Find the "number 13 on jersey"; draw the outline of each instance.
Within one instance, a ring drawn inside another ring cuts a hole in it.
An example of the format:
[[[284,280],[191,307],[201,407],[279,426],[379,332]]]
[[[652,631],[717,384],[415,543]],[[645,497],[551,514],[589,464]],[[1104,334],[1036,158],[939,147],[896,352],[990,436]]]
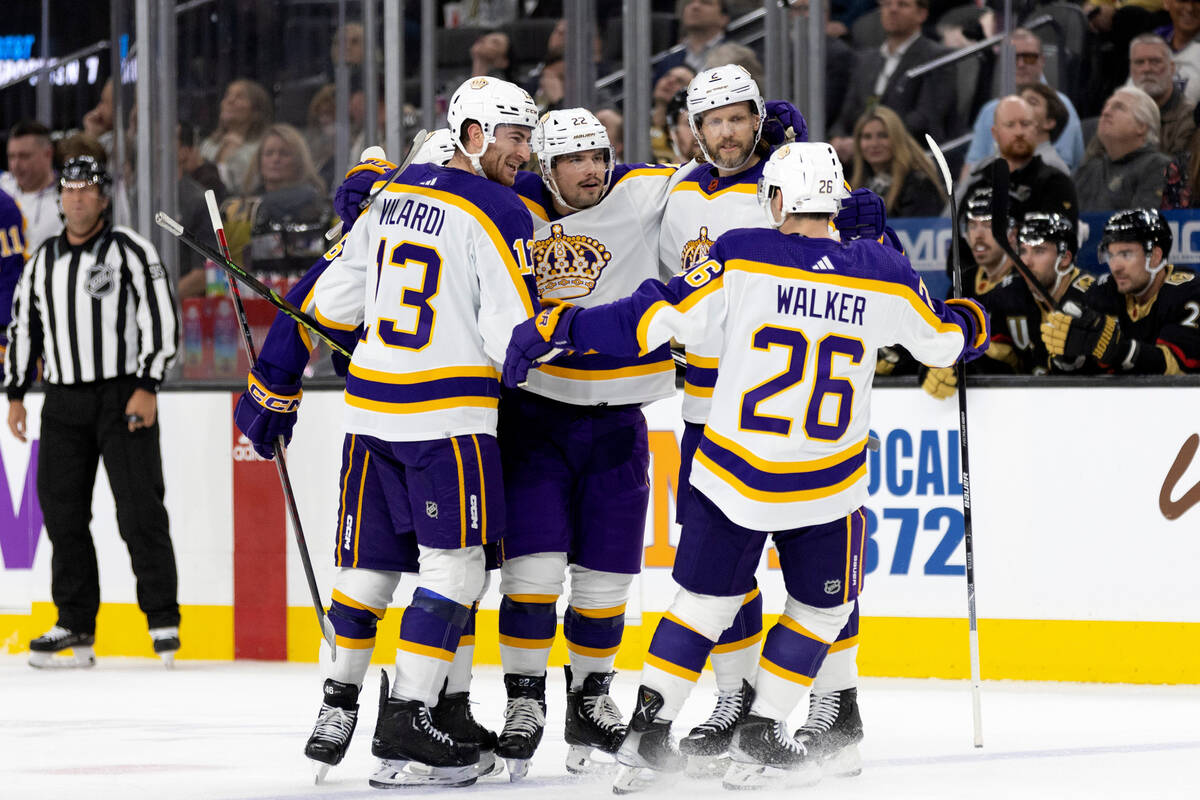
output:
[[[375,294],[378,305],[382,296],[385,303],[399,291],[399,306],[414,313],[411,325],[406,327],[397,320],[384,316],[389,310],[377,306],[379,321],[375,332],[382,343],[390,347],[419,351],[428,346],[433,334],[436,312],[431,302],[439,292],[442,260],[437,250],[428,246],[405,241],[389,248],[387,240],[381,238],[377,252],[377,278]]]

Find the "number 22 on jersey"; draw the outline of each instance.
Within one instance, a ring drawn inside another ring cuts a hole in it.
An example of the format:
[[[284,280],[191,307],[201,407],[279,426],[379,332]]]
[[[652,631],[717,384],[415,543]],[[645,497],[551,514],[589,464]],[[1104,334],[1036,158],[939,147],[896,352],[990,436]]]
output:
[[[804,432],[808,439],[834,442],[841,438],[849,425],[855,385],[849,379],[833,376],[834,356],[848,357],[852,366],[861,363],[865,350],[862,340],[831,333],[820,339],[815,348],[815,376],[804,415]],[[742,396],[739,423],[740,429],[784,436],[790,435],[793,418],[759,413],[758,406],[765,401],[803,382],[808,371],[809,340],[802,330],[773,325],[763,325],[753,333],[751,343],[752,349],[767,351],[780,347],[787,351],[787,365],[784,371],[748,390]],[[822,404],[830,394],[836,399],[837,414],[834,422],[826,422],[821,419]]]
[[[390,347],[419,351],[428,346],[432,337],[437,312],[430,302],[439,294],[442,260],[437,250],[428,246],[404,241],[389,248],[387,239],[381,239],[377,252],[377,277],[375,295],[379,320],[376,333],[382,343]],[[398,294],[399,306],[411,312],[412,323],[406,326],[395,319],[384,317],[384,306],[390,305]]]

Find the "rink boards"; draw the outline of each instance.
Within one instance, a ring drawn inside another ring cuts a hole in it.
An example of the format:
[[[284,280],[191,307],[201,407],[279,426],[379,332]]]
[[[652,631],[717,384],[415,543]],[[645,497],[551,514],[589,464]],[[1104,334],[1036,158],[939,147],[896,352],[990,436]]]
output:
[[[974,388],[971,397],[971,458],[977,600],[984,678],[1200,684],[1200,588],[1191,572],[1200,559],[1200,511],[1186,495],[1200,480],[1200,464],[1191,461],[1185,444],[1200,428],[1188,410],[1200,407],[1200,388]],[[165,392],[160,400],[167,499],[179,568],[185,657],[315,660],[318,633],[299,558],[286,523],[274,465],[257,458],[232,427],[232,395],[224,392]],[[873,394],[872,425],[883,446],[870,458],[869,534],[859,664],[865,675],[954,678],[967,675],[967,627],[956,403],[935,401],[916,389],[885,388]],[[55,619],[49,596],[50,549],[40,522],[32,467],[41,397],[29,396],[31,446],[0,434],[7,512],[0,491],[0,638],[8,652],[19,652]],[[675,593],[669,569],[678,531],[674,523],[673,480],[678,461],[679,400],[674,398],[650,406],[652,502],[646,525],[646,568],[634,586],[618,668],[638,669],[656,619]],[[318,582],[326,603],[332,581],[341,433],[341,393],[308,390],[288,461]],[[118,536],[108,484],[101,476],[92,510],[104,600],[97,632],[97,654],[150,655],[144,620],[138,611],[128,556]],[[477,662],[499,663],[494,620],[499,598],[493,581],[477,626]],[[767,613],[783,606],[782,580],[769,552],[760,573]],[[394,609],[381,624],[376,660],[391,661],[400,615]],[[412,582],[402,581],[398,603],[411,593]],[[566,657],[560,641],[553,663]]]

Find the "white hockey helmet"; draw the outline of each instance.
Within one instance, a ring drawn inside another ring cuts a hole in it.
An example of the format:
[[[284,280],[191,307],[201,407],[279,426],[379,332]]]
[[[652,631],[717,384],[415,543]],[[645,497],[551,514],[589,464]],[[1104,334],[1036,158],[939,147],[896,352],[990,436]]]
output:
[[[528,92],[511,82],[489,77],[472,77],[463,82],[451,97],[447,111],[447,125],[453,135],[455,144],[470,160],[476,172],[480,173],[479,159],[486,150],[489,144],[495,141],[495,129],[502,125],[514,125],[532,129],[537,125],[538,111],[536,105]],[[468,119],[480,123],[484,136],[484,146],[479,153],[469,153],[461,141],[463,131]]]
[[[605,193],[610,185],[615,159],[615,155],[605,127],[589,110],[582,108],[572,108],[551,111],[543,115],[533,133],[532,150],[538,159],[543,178],[553,194],[561,204],[573,210],[578,210],[565,201],[560,192],[552,173],[553,161],[556,157],[572,153],[603,149],[606,157]]]
[[[706,111],[738,103],[749,102],[755,106],[758,117],[754,146],[758,144],[765,119],[765,103],[757,83],[744,67],[734,64],[728,64],[723,66],[707,69],[696,75],[687,88],[687,112],[690,127],[706,159],[712,161],[699,131],[701,115]]]
[[[840,209],[840,201],[850,195],[845,183],[842,165],[832,145],[825,143],[796,143],[783,146],[775,151],[765,165],[758,186],[758,199],[772,228],[778,228],[789,213],[836,214]],[[782,217],[777,219],[771,208],[771,199],[777,189],[782,196]]]
[[[447,128],[442,128],[429,133],[414,157],[413,163],[428,163],[443,166],[452,158],[456,150],[454,134]]]

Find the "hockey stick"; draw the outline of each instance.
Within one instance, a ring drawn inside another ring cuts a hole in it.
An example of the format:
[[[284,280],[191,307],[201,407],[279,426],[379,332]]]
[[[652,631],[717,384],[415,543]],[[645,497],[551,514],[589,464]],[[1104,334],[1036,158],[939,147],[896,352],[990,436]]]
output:
[[[223,255],[188,231],[178,222],[160,210],[155,217],[156,223],[173,235],[194,251],[221,267],[230,275],[240,280],[253,292],[269,302],[286,315],[307,328],[330,347],[334,351],[349,358],[351,354],[338,342],[326,334],[316,320],[271,289],[242,267]]]
[[[983,747],[980,686],[981,675],[975,594],[973,535],[969,457],[967,389],[965,363],[961,359],[954,365],[958,384],[959,423],[963,504],[964,539],[968,605],[970,668],[972,687],[972,705],[975,747]],[[943,153],[932,137],[926,133],[926,140],[942,175],[949,200],[952,224],[956,224],[957,212],[951,175]],[[953,297],[962,298],[962,271],[959,248],[959,238],[956,232],[951,238],[953,273]],[[1004,179],[1007,185],[1007,170]],[[993,226],[997,217],[993,216]]]
[[[993,161],[990,167],[992,181],[992,215],[991,224],[993,236],[1001,248],[1012,261],[1018,273],[1022,275],[1032,292],[1047,309],[1054,310],[1058,308],[1058,304],[1052,298],[1022,259],[1010,243],[1007,227],[1009,200],[1010,170],[1007,161],[998,155]]]
[[[402,173],[405,168],[410,165],[428,136],[427,129],[421,129],[415,136],[405,157],[401,164],[389,173],[383,185],[372,191],[370,195],[360,201],[358,208],[360,213],[371,205],[377,196],[390,185],[397,176]],[[360,161],[366,160],[370,158],[386,158],[383,149],[375,146],[365,149],[360,157]],[[343,222],[340,220],[325,233],[325,238],[331,241],[340,235],[343,228]],[[379,151],[377,156],[374,151]]]
[[[287,467],[284,460],[286,444],[281,434],[273,444],[274,458],[301,561],[322,634],[330,648],[331,660],[336,661],[336,635],[332,624],[325,612],[316,581]],[[236,279],[227,273],[226,277],[231,293],[231,297],[241,330],[242,341],[251,369],[257,365],[257,354]],[[214,190],[205,191],[205,198],[212,226],[223,256],[229,260],[230,253]]]

